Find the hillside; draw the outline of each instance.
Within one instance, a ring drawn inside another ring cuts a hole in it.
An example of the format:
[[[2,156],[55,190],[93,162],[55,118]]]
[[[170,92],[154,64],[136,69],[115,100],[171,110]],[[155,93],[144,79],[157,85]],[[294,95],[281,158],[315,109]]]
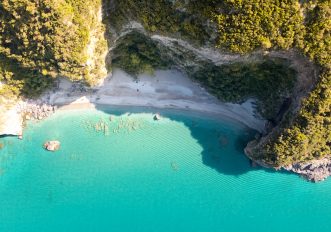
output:
[[[250,98],[256,99],[259,113],[269,121],[268,132],[256,141],[251,142],[246,150],[251,158],[266,166],[278,168],[324,159],[330,160],[323,168],[329,170],[331,164],[331,34],[331,0],[304,1],[292,0],[244,0],[208,0],[204,1],[192,0],[144,0],[140,1],[124,0],[90,0],[86,1],[44,0],[37,3],[32,0],[3,0],[0,4],[0,81],[3,85],[0,90],[0,94],[5,98],[22,97],[36,97],[46,89],[51,87],[56,78],[63,77],[92,86],[97,85],[113,67],[120,67],[134,76],[145,72],[151,73],[156,69],[179,68],[221,100],[227,102],[242,102]]]

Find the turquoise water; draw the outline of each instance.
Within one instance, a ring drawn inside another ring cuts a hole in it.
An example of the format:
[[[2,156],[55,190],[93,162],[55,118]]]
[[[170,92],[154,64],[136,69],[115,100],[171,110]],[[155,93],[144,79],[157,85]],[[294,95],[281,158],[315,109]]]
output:
[[[284,173],[278,173],[262,169],[252,169],[242,151],[244,145],[255,133],[235,122],[204,117],[183,112],[165,111],[161,112],[164,117],[161,121],[154,121],[152,112],[144,108],[131,110],[132,114],[126,113],[127,110],[118,108],[109,111],[83,110],[59,112],[50,118],[38,124],[29,123],[22,141],[15,138],[0,138],[4,146],[0,151],[0,232],[54,231],[203,231],[331,231],[331,180],[316,184],[309,183],[295,175]],[[46,140],[57,139],[61,141],[61,150],[54,153],[44,151],[42,145]],[[109,113],[113,115],[110,122]]]

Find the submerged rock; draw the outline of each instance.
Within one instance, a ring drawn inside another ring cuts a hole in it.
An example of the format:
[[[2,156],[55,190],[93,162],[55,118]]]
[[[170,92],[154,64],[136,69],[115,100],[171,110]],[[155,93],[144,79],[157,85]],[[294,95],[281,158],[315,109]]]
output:
[[[48,141],[44,144],[44,148],[49,151],[56,151],[60,149],[60,142],[58,141]]]
[[[171,167],[174,171],[178,171],[179,168],[176,162],[171,162]]]
[[[225,135],[221,135],[219,138],[219,142],[222,147],[224,147],[224,146],[228,145],[229,142],[227,137]]]
[[[250,160],[250,161],[250,165],[252,168],[256,168],[260,166],[255,162],[256,161]]]
[[[114,119],[112,115],[109,116],[109,121],[113,121]]]

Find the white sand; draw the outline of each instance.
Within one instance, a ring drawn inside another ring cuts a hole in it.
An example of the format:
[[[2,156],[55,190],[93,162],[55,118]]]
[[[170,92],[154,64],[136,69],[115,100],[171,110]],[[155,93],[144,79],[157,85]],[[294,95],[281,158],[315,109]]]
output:
[[[49,94],[47,98],[50,104],[59,105],[65,105],[64,109],[73,108],[90,107],[94,107],[95,104],[110,105],[135,106],[143,106],[161,108],[170,108],[192,110],[203,112],[207,114],[215,114],[233,119],[259,131],[264,131],[265,121],[255,115],[254,108],[254,103],[251,99],[243,104],[233,104],[220,102],[197,84],[192,82],[187,76],[176,70],[156,71],[154,76],[148,75],[140,75],[137,80],[134,79],[123,71],[117,69],[113,71],[113,75],[105,80],[102,86],[95,90],[94,93],[75,91],[73,84],[65,80],[60,81],[59,90],[54,93]]]
[[[197,111],[222,117],[226,117],[240,122],[251,128],[255,129],[261,132],[264,131],[265,121],[256,115],[254,108],[254,100],[249,100],[242,104],[222,103],[197,84],[193,82],[184,74],[176,70],[156,71],[154,75],[140,75],[136,80],[121,70],[114,70],[113,75],[108,77],[100,87],[90,90],[86,90],[85,87],[70,82],[64,79],[61,80],[57,89],[48,92],[39,99],[31,104],[43,104],[43,103],[62,106],[62,109],[67,109],[93,107],[97,105],[134,106],[140,106],[160,108],[170,108]],[[0,114],[0,134],[13,135],[18,135],[22,133],[22,118],[20,112],[20,106],[28,104],[24,102],[20,102],[14,107],[8,110],[2,110]]]
[[[0,135],[21,135],[22,133],[22,119],[21,115],[17,112],[16,106],[13,107],[8,110],[4,107],[0,106],[1,113],[0,114]]]

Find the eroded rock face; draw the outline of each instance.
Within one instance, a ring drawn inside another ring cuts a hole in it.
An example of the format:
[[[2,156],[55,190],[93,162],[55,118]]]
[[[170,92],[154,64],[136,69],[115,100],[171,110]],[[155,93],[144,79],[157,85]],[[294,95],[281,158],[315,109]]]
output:
[[[300,174],[301,176],[310,181],[316,182],[325,180],[327,177],[331,176],[331,159],[329,158],[322,158],[324,159],[310,161],[310,162],[301,163],[297,163],[284,167],[284,169]]]
[[[25,120],[41,120],[50,116],[55,112],[56,108],[55,106],[49,105],[45,103],[29,102],[23,102],[19,104],[20,112],[24,114],[25,114]]]
[[[58,141],[48,141],[44,144],[44,148],[49,151],[56,151],[60,149],[60,142]]]
[[[252,151],[251,150],[256,146],[257,142],[258,141],[251,141],[246,147],[244,151],[248,158],[257,164],[263,167],[268,168],[272,168],[276,170],[280,170],[283,169],[298,174],[309,181],[316,182],[322,181],[331,176],[331,157],[328,157],[316,160],[312,160],[307,162],[300,162],[296,163],[286,166],[274,167],[270,166],[262,161],[262,160],[255,159],[252,155]]]

